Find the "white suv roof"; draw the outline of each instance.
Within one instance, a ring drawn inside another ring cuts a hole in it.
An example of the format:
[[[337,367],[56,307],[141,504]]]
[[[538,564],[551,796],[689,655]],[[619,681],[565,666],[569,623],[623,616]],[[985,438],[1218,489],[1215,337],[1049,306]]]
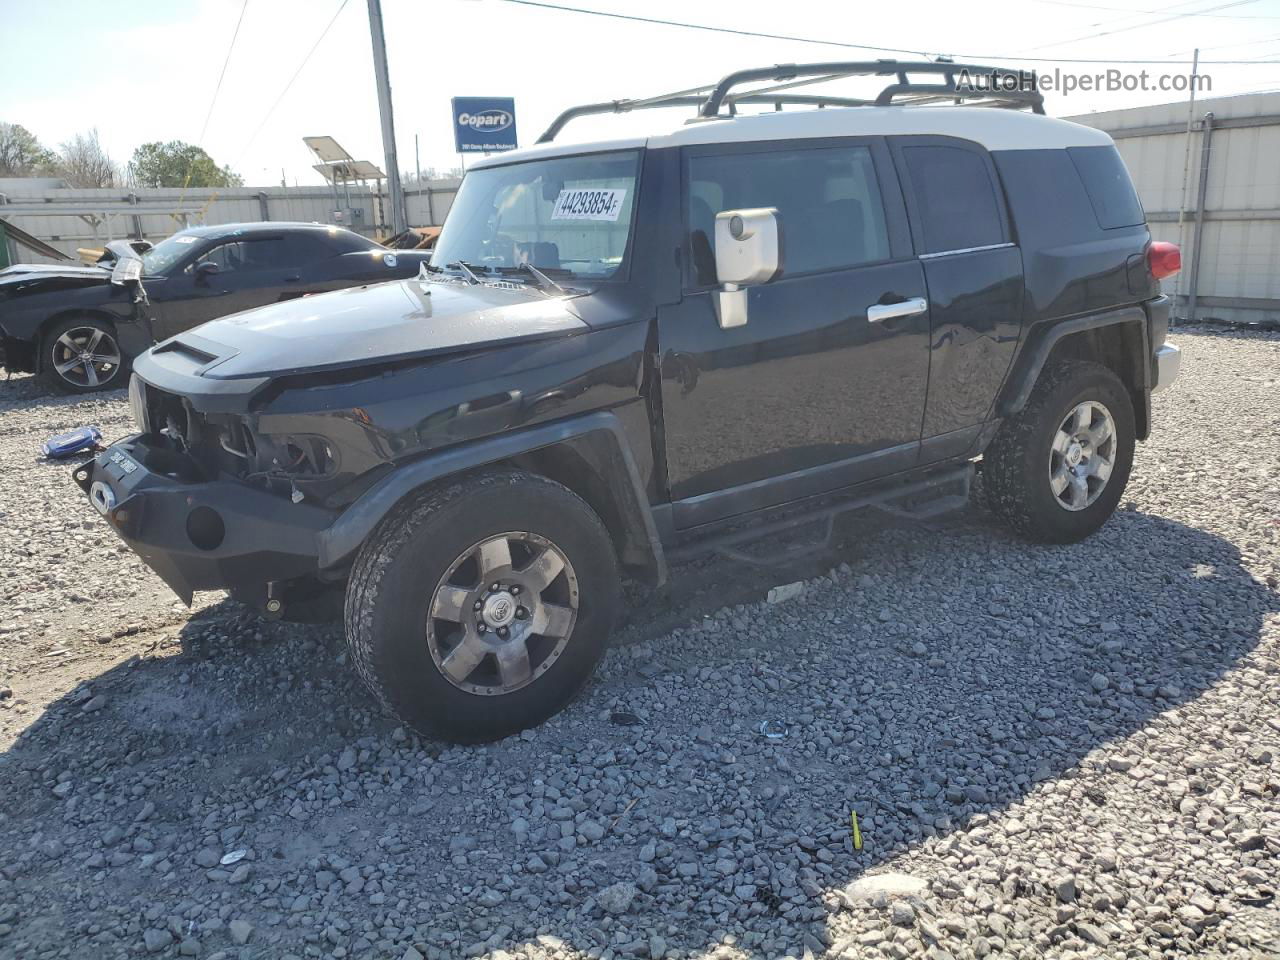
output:
[[[774,140],[790,140],[849,136],[936,135],[972,140],[993,151],[1109,145],[1114,141],[1105,132],[1068,121],[1009,109],[985,107],[905,106],[853,107],[779,111],[688,121],[667,132],[639,138],[573,143],[553,142],[491,156],[473,164],[473,169],[525,160],[645,146],[658,147]]]

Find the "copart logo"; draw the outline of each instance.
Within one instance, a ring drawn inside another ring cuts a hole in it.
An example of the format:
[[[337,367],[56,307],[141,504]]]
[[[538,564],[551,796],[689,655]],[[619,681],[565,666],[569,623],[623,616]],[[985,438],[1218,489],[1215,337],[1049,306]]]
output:
[[[504,110],[498,109],[490,109],[472,113],[465,112],[460,114],[457,122],[461,125],[479,131],[500,131],[509,128],[513,122],[511,114]]]

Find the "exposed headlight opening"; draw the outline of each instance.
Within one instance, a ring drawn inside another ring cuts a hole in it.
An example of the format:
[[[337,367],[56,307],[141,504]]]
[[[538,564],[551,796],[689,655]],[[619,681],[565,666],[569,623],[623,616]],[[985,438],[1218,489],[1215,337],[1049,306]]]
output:
[[[128,389],[128,402],[131,416],[139,432],[144,434],[150,432],[150,420],[146,395],[146,384],[134,373],[130,379]]]

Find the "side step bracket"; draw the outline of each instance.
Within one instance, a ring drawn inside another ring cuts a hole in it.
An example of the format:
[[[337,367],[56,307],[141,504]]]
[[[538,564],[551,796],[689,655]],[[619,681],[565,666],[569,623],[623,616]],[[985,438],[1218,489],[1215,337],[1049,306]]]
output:
[[[938,471],[923,479],[900,485],[884,487],[862,495],[818,498],[812,506],[797,505],[781,508],[775,516],[762,522],[745,522],[676,546],[668,551],[669,562],[678,562],[708,552],[716,552],[733,559],[760,566],[778,566],[787,564],[818,549],[826,549],[833,539],[836,519],[854,510],[873,508],[899,519],[923,522],[961,508],[968,502],[975,465],[967,462]],[[785,534],[794,534],[798,529],[810,524],[815,525],[818,531],[813,539],[779,549],[771,548],[766,557],[739,548]]]

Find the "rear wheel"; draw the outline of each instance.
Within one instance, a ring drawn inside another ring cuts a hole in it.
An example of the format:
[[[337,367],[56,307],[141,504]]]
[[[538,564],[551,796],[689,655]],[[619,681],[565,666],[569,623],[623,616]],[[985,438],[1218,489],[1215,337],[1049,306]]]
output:
[[[1111,369],[1095,362],[1060,361],[1044,371],[1023,411],[1005,421],[983,457],[983,479],[988,505],[1014,529],[1031,540],[1052,543],[1076,542],[1097,530],[1114,511],[1127,483],[1134,453],[1135,431],[1132,404],[1123,384]]]
[[[348,642],[355,665],[382,705],[423,733],[459,742],[478,742],[500,738],[541,722],[561,710],[588,679],[605,648],[618,605],[619,583],[615,554],[607,530],[587,504],[563,486],[536,475],[512,471],[461,480],[422,493],[389,515],[361,549],[348,585],[345,614]]]
[[[88,393],[124,386],[127,361],[120,346],[114,326],[108,321],[95,317],[73,317],[54,324],[43,335],[40,369],[45,382],[54,388],[67,393]]]

